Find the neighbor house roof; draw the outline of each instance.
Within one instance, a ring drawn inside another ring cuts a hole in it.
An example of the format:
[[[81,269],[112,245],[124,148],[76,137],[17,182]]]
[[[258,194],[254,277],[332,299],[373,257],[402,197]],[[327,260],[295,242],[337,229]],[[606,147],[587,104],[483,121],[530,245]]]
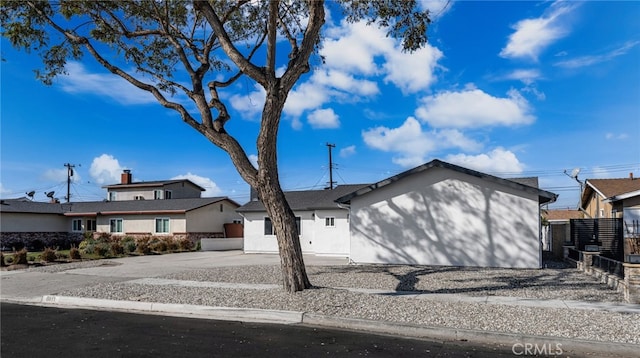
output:
[[[27,213],[50,214],[57,214],[62,215],[63,212],[61,203],[38,202],[22,199],[4,199],[0,201],[0,212],[5,213]]]
[[[429,170],[433,168],[445,168],[493,182],[497,183],[538,195],[539,203],[542,204],[555,201],[558,195],[538,188],[537,187],[537,178],[535,182],[536,187],[518,182],[518,179],[505,179],[462,167],[438,160],[434,160],[430,162],[388,178],[374,184],[366,186],[358,190],[337,199],[338,203],[349,203],[354,198],[363,195],[380,188],[384,187],[409,176]],[[521,178],[522,181],[533,185],[533,180]]]
[[[568,209],[555,209],[553,210],[547,210],[545,215],[548,221],[567,221],[571,219],[579,219],[583,218],[582,212],[578,210]]]
[[[329,209],[335,209],[340,206],[334,201],[340,197],[357,190],[369,184],[355,184],[353,185],[340,185],[331,190],[327,189],[323,190],[289,191],[285,192],[285,196],[292,210],[297,211]],[[261,201],[251,201],[237,209],[238,212],[264,212],[265,208]]]
[[[103,215],[128,214],[163,213],[182,213],[203,207],[218,202],[227,201],[236,207],[240,205],[226,197],[213,197],[209,198],[172,199],[164,200],[138,200],[116,201],[77,202],[69,203],[50,203],[10,200],[3,200],[0,209],[3,212],[40,213],[44,213],[59,214],[67,216],[94,216],[98,214]]]
[[[103,188],[112,189],[132,188],[153,187],[160,187],[171,184],[185,182],[189,183],[202,191],[205,191],[205,189],[191,181],[187,179],[177,179],[175,180],[164,180],[154,181],[134,182],[126,184],[124,183],[115,184],[103,186]]]
[[[604,199],[610,198],[640,190],[640,179],[631,177],[627,178],[603,179],[587,179],[584,191],[581,199],[583,203],[590,197],[591,193],[595,192]]]

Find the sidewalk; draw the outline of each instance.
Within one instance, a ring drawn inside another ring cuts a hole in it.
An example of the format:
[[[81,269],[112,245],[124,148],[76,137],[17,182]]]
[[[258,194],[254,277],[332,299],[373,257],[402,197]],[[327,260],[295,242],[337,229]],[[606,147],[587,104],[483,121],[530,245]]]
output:
[[[92,285],[108,283],[120,283],[156,287],[160,286],[195,289],[222,289],[251,291],[270,290],[279,290],[278,285],[183,280],[169,279],[160,277],[189,270],[250,265],[278,265],[280,259],[275,255],[245,255],[238,251],[207,252],[123,258],[103,261],[99,266],[70,269],[58,272],[54,266],[50,267],[53,272],[25,271],[2,271],[1,276],[0,296],[2,301],[36,305],[137,312],[197,318],[290,324],[302,324],[359,330],[408,337],[444,340],[461,340],[508,345],[531,343],[560,343],[569,351],[586,353],[599,352],[621,357],[637,355],[640,345],[610,342],[596,342],[558,337],[526,335],[500,332],[420,325],[383,321],[339,317],[308,312],[229,307],[217,307],[204,305],[165,303],[64,296],[59,293]],[[376,296],[397,297],[404,300],[428,300],[424,302],[472,303],[491,305],[498,310],[505,306],[602,311],[640,315],[640,305],[611,302],[592,302],[569,300],[546,300],[499,296],[472,296],[461,294],[442,294],[404,291],[378,290],[347,287],[333,287],[336,289]],[[307,266],[346,265],[347,259],[309,256],[305,258]]]

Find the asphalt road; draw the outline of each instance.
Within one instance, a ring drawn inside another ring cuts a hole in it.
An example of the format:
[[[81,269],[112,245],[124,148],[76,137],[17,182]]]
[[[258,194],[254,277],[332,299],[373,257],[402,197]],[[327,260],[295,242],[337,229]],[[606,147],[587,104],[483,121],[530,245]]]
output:
[[[1,317],[0,353],[3,358],[22,357],[234,357],[307,357],[326,356],[413,357],[515,357],[511,347],[478,346],[461,342],[438,342],[377,335],[296,325],[278,325],[206,320],[114,312],[54,308],[3,303],[0,305]]]

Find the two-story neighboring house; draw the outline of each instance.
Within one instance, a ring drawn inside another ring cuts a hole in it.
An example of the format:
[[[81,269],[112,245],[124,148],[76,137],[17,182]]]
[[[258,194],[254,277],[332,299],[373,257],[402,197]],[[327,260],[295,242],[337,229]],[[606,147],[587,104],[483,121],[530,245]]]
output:
[[[11,247],[20,242],[28,244],[36,240],[46,246],[67,241],[78,242],[85,233],[105,233],[118,236],[142,236],[169,235],[175,238],[187,238],[194,242],[204,237],[225,237],[224,224],[241,223],[242,217],[235,211],[240,205],[227,197],[200,198],[201,194],[205,189],[187,179],[144,182],[133,182],[131,171],[125,170],[121,177],[121,183],[106,186],[108,199],[103,201],[62,203],[42,203],[25,200],[4,200],[0,207],[2,232],[0,237],[3,246]]]

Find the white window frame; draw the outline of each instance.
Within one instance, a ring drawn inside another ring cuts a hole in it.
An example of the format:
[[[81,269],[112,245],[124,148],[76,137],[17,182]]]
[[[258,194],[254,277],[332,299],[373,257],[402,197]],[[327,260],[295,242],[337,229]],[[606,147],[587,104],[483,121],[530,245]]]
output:
[[[164,199],[172,199],[172,191],[170,190],[165,190],[164,193]]]
[[[171,232],[170,229],[170,218],[168,217],[156,217],[154,221],[154,232],[157,234],[168,234]],[[158,231],[158,225],[161,221],[162,225],[162,231]],[[164,227],[164,223],[166,223],[166,227]]]
[[[332,228],[333,228],[337,225],[335,225],[335,220],[336,218],[332,216],[329,216],[325,217],[325,227]]]
[[[154,200],[160,200],[164,199],[164,190],[154,190]]]
[[[111,201],[116,201],[117,199],[117,193],[112,191],[111,190],[108,194],[108,200]]]
[[[82,219],[72,219],[72,232],[82,232],[83,230]]]
[[[110,233],[116,233],[114,234],[123,233],[124,231],[123,226],[123,219],[121,218],[112,218],[110,219],[109,220],[109,225]],[[113,227],[114,229],[114,223],[116,223],[116,229],[114,232]],[[119,225],[119,229],[117,226],[118,226],[117,222],[121,223]]]

